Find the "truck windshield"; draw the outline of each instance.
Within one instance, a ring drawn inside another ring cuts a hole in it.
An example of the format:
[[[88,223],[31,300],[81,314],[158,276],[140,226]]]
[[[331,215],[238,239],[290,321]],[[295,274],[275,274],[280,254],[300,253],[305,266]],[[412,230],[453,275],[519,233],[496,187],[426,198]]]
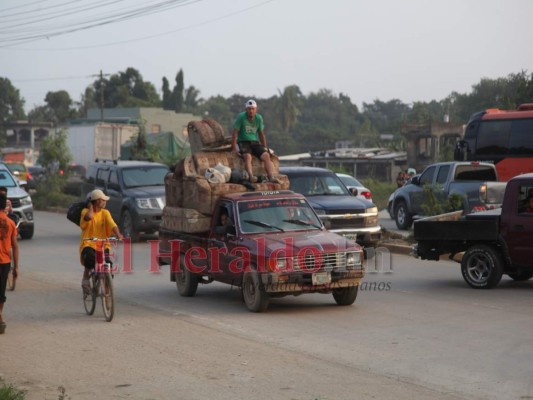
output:
[[[0,186],[3,186],[8,188],[11,187],[16,187],[16,183],[8,172],[1,170],[0,171]]]
[[[305,229],[321,229],[321,222],[306,201],[302,199],[259,199],[261,200],[241,201],[238,205],[240,225],[243,233],[255,233],[279,231],[293,231]]]
[[[335,174],[330,175],[309,175],[295,176],[290,178],[291,190],[306,196],[337,195],[350,196],[350,194],[340,180]]]
[[[123,170],[123,179],[125,187],[129,188],[145,186],[160,186],[164,185],[164,177],[169,171],[166,167],[144,167],[128,168]]]

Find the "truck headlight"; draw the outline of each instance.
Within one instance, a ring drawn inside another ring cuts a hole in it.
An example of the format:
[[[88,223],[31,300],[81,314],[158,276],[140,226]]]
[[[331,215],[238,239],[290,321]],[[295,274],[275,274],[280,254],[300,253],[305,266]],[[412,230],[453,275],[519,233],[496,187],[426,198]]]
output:
[[[365,213],[370,214],[377,214],[378,212],[378,208],[376,207],[372,207],[367,209],[366,208]]]
[[[349,267],[353,267],[360,264],[361,262],[361,253],[359,252],[351,252],[346,254],[346,266]]]
[[[30,196],[27,196],[20,199],[20,202],[22,206],[30,206],[32,205],[32,201]]]
[[[145,209],[163,209],[165,205],[165,198],[145,198],[141,199],[136,199],[136,203],[138,208]]]

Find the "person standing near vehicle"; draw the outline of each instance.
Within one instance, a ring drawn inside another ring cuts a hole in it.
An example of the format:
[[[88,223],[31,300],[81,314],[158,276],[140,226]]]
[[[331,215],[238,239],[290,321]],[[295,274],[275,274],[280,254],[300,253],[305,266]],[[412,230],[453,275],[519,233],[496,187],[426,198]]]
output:
[[[90,270],[95,268],[96,262],[96,249],[97,243],[83,239],[95,238],[104,239],[110,237],[114,234],[117,237],[122,240],[123,236],[120,232],[109,211],[105,209],[106,203],[109,199],[101,190],[97,189],[90,192],[88,207],[81,212],[80,227],[82,231],[79,252],[80,250],[80,259],[81,263],[84,267],[82,282],[82,287],[85,291],[90,289],[89,276]],[[106,258],[110,250],[108,246],[105,250]]]
[[[270,153],[267,149],[264,121],[261,115],[257,113],[257,103],[253,100],[248,100],[245,105],[247,111],[239,113],[234,123],[232,139],[232,148],[235,153],[243,158],[246,170],[249,176],[250,182],[253,182],[252,155],[261,160],[264,164],[268,179],[271,183],[281,183],[274,176],[274,167],[270,157]]]
[[[13,279],[16,280],[18,276],[18,264],[19,254],[17,238],[18,234],[15,223],[5,213],[7,198],[4,193],[0,193],[0,334],[5,333],[6,325],[5,321],[3,319],[3,311],[6,298],[5,294],[7,285],[7,280],[11,265],[11,255],[13,258],[13,263],[14,267],[13,272]]]

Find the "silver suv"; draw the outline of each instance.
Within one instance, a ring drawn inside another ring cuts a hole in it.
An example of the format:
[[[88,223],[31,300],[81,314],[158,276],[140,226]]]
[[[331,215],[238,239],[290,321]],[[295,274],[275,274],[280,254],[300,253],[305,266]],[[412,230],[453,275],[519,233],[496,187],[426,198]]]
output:
[[[14,214],[18,216],[21,222],[18,230],[22,239],[31,239],[34,234],[34,214],[32,201],[30,195],[20,186],[26,183],[25,181],[18,181],[12,174],[4,163],[0,163],[0,186],[6,187],[8,191],[7,196],[11,202]]]

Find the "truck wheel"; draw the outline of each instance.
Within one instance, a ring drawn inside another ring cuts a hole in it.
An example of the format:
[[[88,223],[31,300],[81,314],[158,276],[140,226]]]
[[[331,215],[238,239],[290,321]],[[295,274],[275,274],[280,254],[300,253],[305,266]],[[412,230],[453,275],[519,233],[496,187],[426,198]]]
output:
[[[357,297],[358,291],[358,286],[351,286],[353,287],[342,288],[333,290],[332,294],[337,304],[343,306],[352,305],[355,301]]]
[[[463,277],[467,284],[473,288],[480,289],[487,289],[495,287],[501,280],[503,273],[503,263],[500,254],[492,247],[485,245],[475,245],[468,249],[463,256],[461,264],[461,270]]]
[[[180,268],[181,272],[175,272],[175,279],[177,288],[180,295],[184,297],[191,297],[195,296],[198,286],[198,277],[189,271],[185,266],[183,262],[183,257],[180,257]]]
[[[533,276],[533,272],[527,271],[522,271],[519,273],[514,273],[508,274],[513,280],[518,281],[526,281],[532,278]]]
[[[121,216],[120,225],[122,233],[125,237],[129,237],[132,243],[134,242],[138,242],[140,238],[140,234],[134,230],[133,219],[130,212],[128,210],[124,210]]]
[[[403,230],[407,230],[411,227],[412,223],[412,215],[410,214],[404,201],[400,201],[395,207],[395,219],[398,229]]]
[[[256,270],[249,272],[245,272],[243,277],[242,286],[242,296],[248,310],[252,312],[262,312],[267,309],[269,301],[269,297],[265,290],[264,286],[260,279],[259,275]]]
[[[24,240],[33,238],[34,233],[34,225],[32,224],[30,225],[28,225],[25,229],[21,229],[20,232],[21,239],[25,239]]]

